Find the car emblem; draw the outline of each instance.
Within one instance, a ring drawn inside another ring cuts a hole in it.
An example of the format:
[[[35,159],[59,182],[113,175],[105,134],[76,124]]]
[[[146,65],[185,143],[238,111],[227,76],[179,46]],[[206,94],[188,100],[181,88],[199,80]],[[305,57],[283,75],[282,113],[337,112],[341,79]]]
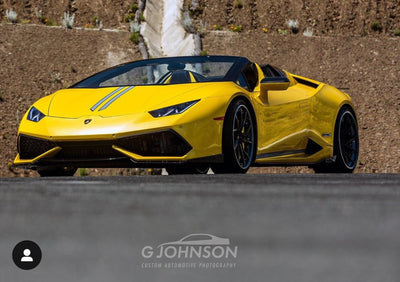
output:
[[[84,122],[84,124],[88,124],[93,120],[91,119],[86,119]]]

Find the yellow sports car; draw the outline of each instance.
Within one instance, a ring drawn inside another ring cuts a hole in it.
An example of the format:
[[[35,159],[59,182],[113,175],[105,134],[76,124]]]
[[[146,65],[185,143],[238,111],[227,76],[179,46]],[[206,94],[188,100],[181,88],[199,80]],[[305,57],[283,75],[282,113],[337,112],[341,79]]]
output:
[[[348,95],[329,85],[292,74],[270,65],[258,65],[243,57],[219,56],[191,56],[153,59],[127,63],[96,74],[68,88],[42,98],[32,105],[23,118],[18,131],[18,152],[14,165],[37,170],[41,176],[60,176],[73,175],[77,167],[165,167],[170,174],[205,173],[210,168],[216,173],[244,173],[252,166],[273,166],[305,165],[313,167],[316,172],[352,172],[356,167],[359,149],[358,128],[354,107]]]

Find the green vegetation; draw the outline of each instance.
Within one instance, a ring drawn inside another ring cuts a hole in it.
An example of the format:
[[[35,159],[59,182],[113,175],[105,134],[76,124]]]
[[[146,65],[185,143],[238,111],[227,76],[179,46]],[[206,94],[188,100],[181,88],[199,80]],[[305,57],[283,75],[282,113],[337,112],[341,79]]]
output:
[[[75,16],[75,14],[70,15],[69,12],[64,12],[64,16],[62,20],[62,26],[66,28],[67,29],[72,29],[73,27]]]
[[[287,35],[288,34],[287,30],[282,30],[280,29],[278,30],[279,34],[283,35]]]
[[[231,25],[230,28],[231,31],[234,32],[242,32],[242,25]]]
[[[238,9],[242,9],[243,7],[243,3],[240,1],[236,1],[234,5],[234,7]]]
[[[30,22],[29,18],[28,20],[25,20],[21,19],[18,21],[22,24],[29,24]]]
[[[125,17],[125,22],[129,22],[134,21],[135,17],[135,15],[133,14],[127,14]]]
[[[137,3],[134,3],[130,5],[128,13],[125,17],[125,22],[130,22],[135,20],[135,15],[136,13],[139,9],[139,7]],[[140,21],[145,21],[144,20],[144,17],[140,13]],[[143,20],[141,18],[143,17]]]
[[[378,20],[373,21],[370,25],[370,28],[374,31],[376,31],[381,32],[383,28],[382,27],[382,26]]]
[[[139,8],[137,4],[132,4],[130,7],[130,12],[135,13],[136,13],[136,12]]]
[[[140,34],[138,32],[134,32],[130,37],[130,39],[134,44],[138,44],[139,42]]]
[[[200,52],[200,56],[207,56],[208,54],[207,50],[201,50]]]
[[[46,24],[48,26],[57,26],[57,25],[54,21],[50,19],[46,19],[45,25]]]
[[[79,176],[84,177],[84,176],[88,176],[89,175],[88,171],[84,168],[79,168],[78,171]]]
[[[216,23],[213,27],[214,30],[222,30],[222,29],[221,25],[217,24]]]
[[[400,29],[398,29],[396,28],[393,33],[395,37],[396,36],[400,36]]]
[[[17,23],[17,13],[11,8],[10,10],[6,10],[6,16],[5,16],[8,22],[15,23]]]

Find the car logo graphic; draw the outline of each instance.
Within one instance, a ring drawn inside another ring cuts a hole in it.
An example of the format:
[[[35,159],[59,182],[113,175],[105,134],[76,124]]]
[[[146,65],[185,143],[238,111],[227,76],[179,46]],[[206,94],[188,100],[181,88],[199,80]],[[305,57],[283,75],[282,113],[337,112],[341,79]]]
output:
[[[169,242],[161,244],[158,247],[169,245],[230,245],[230,240],[226,238],[223,238],[219,237],[209,234],[205,234],[199,233],[201,234],[191,234],[184,237],[177,241]]]
[[[84,122],[84,124],[88,124],[93,120],[91,119],[86,119]]]

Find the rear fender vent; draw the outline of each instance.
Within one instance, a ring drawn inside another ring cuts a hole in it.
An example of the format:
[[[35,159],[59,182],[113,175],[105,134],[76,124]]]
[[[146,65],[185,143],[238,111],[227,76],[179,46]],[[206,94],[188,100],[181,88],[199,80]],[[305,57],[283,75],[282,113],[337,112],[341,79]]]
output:
[[[310,81],[294,76],[293,77],[298,83],[311,87],[315,89],[318,88],[319,85]]]

